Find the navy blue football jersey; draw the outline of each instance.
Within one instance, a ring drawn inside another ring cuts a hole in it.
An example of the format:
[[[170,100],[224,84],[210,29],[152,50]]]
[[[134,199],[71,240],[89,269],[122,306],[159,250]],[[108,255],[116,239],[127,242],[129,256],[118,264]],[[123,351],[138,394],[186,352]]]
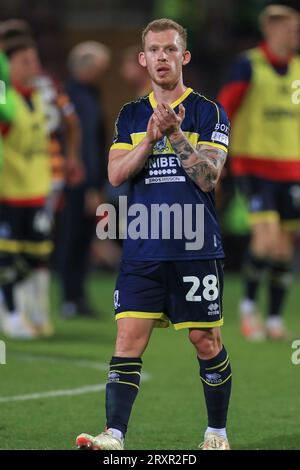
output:
[[[182,167],[180,159],[176,155],[167,137],[165,136],[156,143],[142,171],[130,180],[130,188],[128,200],[127,232],[123,243],[123,260],[139,261],[205,259],[224,258],[219,225],[216,214],[213,192],[205,193],[191,180]],[[195,146],[200,143],[222,149],[227,152],[228,145],[229,121],[222,106],[189,88],[171,106],[177,114],[180,102],[185,108],[185,117],[181,129],[189,141]],[[156,105],[153,92],[147,96],[123,106],[117,119],[114,139],[111,149],[131,150],[145,138],[148,122]]]

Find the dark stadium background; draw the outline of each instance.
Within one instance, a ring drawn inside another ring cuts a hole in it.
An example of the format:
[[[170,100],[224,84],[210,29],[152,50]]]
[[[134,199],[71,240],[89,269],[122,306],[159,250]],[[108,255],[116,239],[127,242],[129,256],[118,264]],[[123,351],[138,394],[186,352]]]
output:
[[[108,120],[108,129],[112,132],[114,119],[121,103],[131,98],[129,88],[124,84],[120,85],[119,65],[122,52],[126,47],[139,42],[141,30],[146,23],[154,18],[166,16],[183,23],[189,33],[189,47],[193,54],[193,60],[186,70],[186,80],[195,88],[203,91],[213,97],[216,96],[231,59],[240,51],[255,45],[260,36],[257,27],[257,15],[263,7],[272,2],[263,0],[143,0],[2,0],[0,8],[0,21],[11,18],[23,18],[30,22],[39,47],[42,60],[47,69],[59,77],[64,78],[66,71],[65,61],[67,53],[74,44],[84,40],[98,40],[108,45],[113,50],[113,59],[110,71],[104,82],[105,101]],[[276,2],[297,7],[300,2],[296,1]]]
[[[66,58],[69,50],[77,43],[87,40],[95,40],[105,43],[112,51],[112,61],[109,71],[101,84],[102,92],[102,100],[105,110],[108,141],[112,137],[115,119],[122,103],[132,100],[132,90],[120,77],[120,62],[124,49],[140,42],[140,34],[143,27],[148,21],[158,17],[169,17],[180,22],[188,29],[189,39],[188,45],[194,60],[185,68],[185,80],[195,89],[215,98],[226,77],[231,61],[237,53],[255,45],[261,39],[257,24],[257,16],[263,7],[273,2],[266,0],[143,0],[67,0],[1,0],[0,21],[11,18],[22,18],[27,20],[30,24],[39,47],[40,56],[47,71],[62,81],[66,76]],[[224,224],[225,247],[227,254],[227,266],[231,269],[240,269],[241,253],[247,244],[247,229],[238,234],[228,224]],[[223,188],[226,194],[219,206],[221,217],[231,198],[232,181],[226,181]],[[299,2],[295,0],[274,2],[300,9]]]
[[[121,80],[120,63],[123,50],[139,41],[142,28],[151,20],[160,17],[169,17],[181,23],[189,30],[189,46],[194,60],[185,70],[186,83],[214,99],[223,82],[232,59],[238,52],[255,45],[260,39],[257,23],[257,17],[262,8],[271,3],[285,4],[300,10],[300,1],[228,0],[0,0],[0,22],[12,18],[24,18],[30,23],[46,70],[63,81],[67,77],[66,58],[69,50],[80,41],[95,40],[104,43],[112,50],[111,66],[101,85],[108,140],[113,136],[115,118],[122,104],[132,99],[132,89]],[[0,449],[75,449],[74,439],[79,432],[98,433],[104,420],[103,404],[104,394],[97,393],[28,401],[5,401],[7,397],[61,389],[69,389],[106,381],[106,370],[97,367],[98,362],[105,364],[110,359],[115,333],[115,326],[112,316],[115,273],[93,270],[90,277],[88,289],[92,303],[100,316],[95,319],[80,318],[70,321],[63,320],[59,313],[60,290],[55,278],[52,287],[52,303],[56,333],[54,338],[23,343],[7,339],[7,365],[0,367]],[[291,363],[291,341],[254,343],[247,342],[240,336],[237,308],[241,288],[239,271],[247,241],[247,230],[238,233],[224,221],[223,229],[227,257],[226,266],[224,305],[225,314],[224,337],[230,351],[234,374],[234,384],[229,432],[233,449],[299,449],[300,367]],[[156,331],[151,345],[144,358],[145,369],[151,379],[143,385],[143,398],[138,400],[128,437],[128,449],[195,449],[200,440],[205,421],[204,404],[199,405],[200,388],[194,355],[183,334],[174,333],[171,328],[165,331]],[[299,299],[299,275],[297,275],[287,306],[287,324],[294,328],[296,338],[300,338]],[[229,179],[225,183],[218,203],[222,222],[232,194],[232,184]],[[295,266],[300,266],[300,257],[295,259]],[[139,429],[138,435],[134,434],[134,425]],[[262,295],[261,303],[265,306],[266,300]]]

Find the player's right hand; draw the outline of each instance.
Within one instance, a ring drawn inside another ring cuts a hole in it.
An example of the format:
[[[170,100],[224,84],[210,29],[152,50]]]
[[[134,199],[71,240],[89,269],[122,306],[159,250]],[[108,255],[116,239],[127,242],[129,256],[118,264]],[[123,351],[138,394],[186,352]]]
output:
[[[153,113],[152,116],[150,118],[148,123],[146,135],[149,140],[151,144],[155,144],[158,141],[163,137],[163,135],[159,129]]]

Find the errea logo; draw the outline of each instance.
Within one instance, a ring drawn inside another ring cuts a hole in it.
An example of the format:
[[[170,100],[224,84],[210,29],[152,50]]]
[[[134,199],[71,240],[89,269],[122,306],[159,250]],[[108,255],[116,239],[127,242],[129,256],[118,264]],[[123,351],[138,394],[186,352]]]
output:
[[[113,371],[109,373],[108,378],[108,382],[118,382],[120,379],[120,375],[116,372]]]
[[[217,303],[213,303],[208,306],[208,315],[219,315],[219,305]]]
[[[213,384],[217,384],[221,382],[222,382],[222,376],[220,374],[216,373],[211,373],[213,374],[205,374],[205,377],[208,383]]]

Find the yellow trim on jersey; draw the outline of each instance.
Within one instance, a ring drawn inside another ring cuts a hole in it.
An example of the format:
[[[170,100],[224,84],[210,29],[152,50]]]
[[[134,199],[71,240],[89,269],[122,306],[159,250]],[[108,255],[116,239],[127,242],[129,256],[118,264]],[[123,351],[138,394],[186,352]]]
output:
[[[133,149],[133,145],[132,144],[124,143],[114,143],[110,148],[110,150],[129,150],[129,151]]]
[[[198,142],[199,137],[199,133],[193,132],[183,131],[183,133],[187,139],[192,145],[196,146]],[[134,133],[130,134],[132,142],[133,142],[133,147],[136,147],[146,136],[146,132],[136,132],[138,133]],[[160,156],[164,153],[170,153],[170,148],[174,154],[175,153],[169,141],[167,139],[166,150],[160,151],[158,152]],[[153,150],[153,154],[155,154],[155,150]]]
[[[173,109],[183,102],[188,95],[193,92],[193,89],[191,88],[187,88],[185,91],[175,102],[171,103],[170,107]],[[149,100],[152,107],[154,110],[157,106],[157,103],[155,99],[153,91],[149,94]]]
[[[251,213],[248,215],[250,224],[255,224],[259,222],[275,222],[279,221],[280,217],[277,211],[262,211],[255,213]]]
[[[183,131],[183,133],[190,143],[196,147],[196,146],[198,143],[199,135],[200,137],[199,133],[193,132],[191,132]]]
[[[133,144],[133,147],[136,147],[139,143],[143,141],[143,140],[146,136],[146,132],[136,132],[138,133],[134,133],[130,134],[131,139]]]
[[[206,141],[201,141],[197,142],[198,144],[209,145],[209,146],[217,148],[223,150],[227,153],[228,151],[226,147],[224,145],[215,143],[214,142]]]
[[[217,112],[218,119],[218,123],[220,123],[220,115],[219,108],[216,102],[215,102],[211,100],[205,96],[200,94],[200,96],[206,100],[207,101],[215,105]]]
[[[232,376],[232,372],[225,380],[217,384],[212,384],[208,382],[205,380],[200,376],[201,380],[207,384],[207,385],[215,387],[218,386],[225,384]]]
[[[173,325],[176,331],[177,330],[188,328],[211,328],[215,327],[222,326],[224,322],[223,317],[222,319],[212,322],[186,322],[178,323]]]
[[[0,242],[0,250],[5,251],[11,253],[25,253],[33,255],[48,255],[52,252],[53,248],[53,243],[50,241],[36,242],[9,240],[2,239]]]

